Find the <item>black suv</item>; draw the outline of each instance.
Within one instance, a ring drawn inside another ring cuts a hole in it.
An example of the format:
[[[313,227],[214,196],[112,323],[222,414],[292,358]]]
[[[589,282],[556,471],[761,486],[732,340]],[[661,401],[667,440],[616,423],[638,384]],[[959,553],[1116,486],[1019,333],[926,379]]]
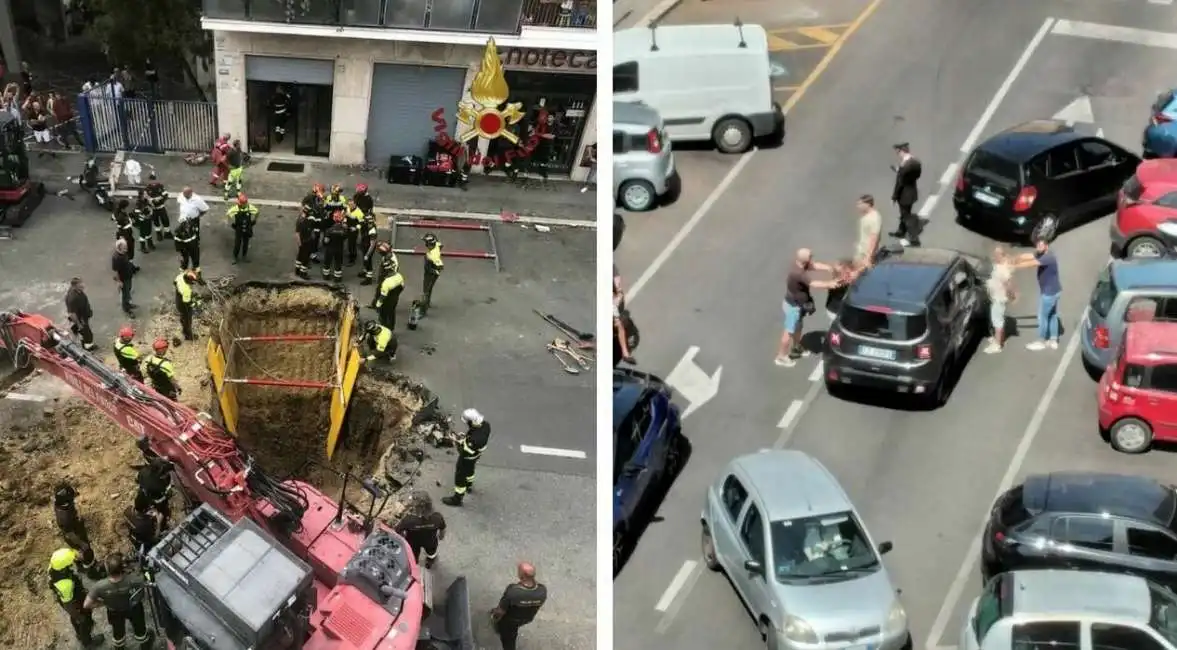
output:
[[[1114,211],[1118,192],[1125,181],[1132,176],[1141,159],[1118,145],[1057,120],[1039,120],[1026,123],[996,134],[978,146],[967,159],[957,180],[954,202],[958,222],[971,229],[1017,240],[1030,240],[1040,237],[1051,238],[1060,231]]]
[[[1174,487],[1140,476],[1082,472],[1058,472],[1027,477],[1023,483],[1007,491],[995,502],[982,539],[982,573],[985,579],[1002,572],[1027,568],[1070,568],[1134,573],[1173,588],[1177,583],[1177,496]]]
[[[989,272],[988,263],[954,250],[923,248],[892,249],[852,284],[825,338],[824,361],[827,388],[832,392],[851,386],[888,389],[927,397],[935,406],[943,403],[948,397],[950,370],[965,358],[965,352],[978,334],[985,333],[988,300],[983,283]]]

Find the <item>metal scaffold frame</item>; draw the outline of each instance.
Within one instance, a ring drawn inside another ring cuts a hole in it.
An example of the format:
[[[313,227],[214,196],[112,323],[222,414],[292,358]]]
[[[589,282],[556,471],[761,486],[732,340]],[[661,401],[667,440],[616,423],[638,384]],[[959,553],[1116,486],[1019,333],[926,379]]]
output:
[[[269,336],[258,336],[236,337],[230,339],[228,350],[226,354],[226,374],[222,381],[227,384],[244,384],[248,385],[311,389],[333,389],[339,387],[335,381],[329,382],[256,377],[242,378],[228,376],[228,369],[232,367],[232,363],[237,344],[243,342],[276,343],[280,342],[293,343],[320,342],[328,340],[336,342],[336,353],[332,356],[338,360],[338,341],[336,336],[330,335],[271,335]],[[338,376],[338,368],[334,367],[332,372],[332,376]]]
[[[481,231],[486,233],[488,240],[488,248],[484,250],[451,250],[447,249],[442,252],[444,257],[471,259],[485,259],[493,262],[497,273],[501,270],[501,264],[498,252],[496,240],[492,224],[488,223],[470,223],[425,219],[409,220],[399,219],[394,216],[389,219],[390,235],[390,243],[395,254],[402,255],[425,255],[425,246],[416,246],[412,248],[397,248],[398,229],[405,228],[436,230],[471,231]]]

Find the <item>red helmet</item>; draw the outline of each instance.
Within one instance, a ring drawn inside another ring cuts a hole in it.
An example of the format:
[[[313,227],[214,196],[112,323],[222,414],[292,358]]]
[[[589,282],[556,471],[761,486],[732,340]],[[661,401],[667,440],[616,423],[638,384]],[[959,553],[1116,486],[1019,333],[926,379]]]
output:
[[[162,337],[156,339],[152,345],[152,349],[157,353],[166,352],[169,346],[168,342]]]
[[[367,192],[368,188],[367,184],[361,183],[357,185],[355,189],[357,193],[360,193]]]
[[[131,326],[127,325],[122,327],[118,332],[118,336],[120,339],[129,340],[133,339],[134,335],[134,331]]]
[[[340,224],[344,219],[344,215],[342,211],[337,210],[333,214],[333,221]]]
[[[243,193],[238,193],[237,197],[237,201],[238,205],[244,205],[248,203],[248,197]]]

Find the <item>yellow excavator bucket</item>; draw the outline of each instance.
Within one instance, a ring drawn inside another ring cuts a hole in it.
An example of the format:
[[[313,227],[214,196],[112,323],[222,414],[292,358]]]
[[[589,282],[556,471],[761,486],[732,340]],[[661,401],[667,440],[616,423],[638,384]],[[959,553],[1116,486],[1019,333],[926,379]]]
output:
[[[223,349],[216,341],[210,338],[208,343],[207,354],[208,367],[211,371],[221,410],[224,427],[231,434],[235,436],[239,413],[236,392],[236,384],[224,382],[227,367],[227,363]]]
[[[353,344],[352,340],[355,327],[355,313],[353,307],[347,307],[343,315],[338,339],[337,380],[338,387],[332,390],[330,406],[330,427],[327,438],[326,452],[329,461],[333,456],[343,424],[348,405],[353,392],[355,382],[358,376],[361,360],[360,354]]]

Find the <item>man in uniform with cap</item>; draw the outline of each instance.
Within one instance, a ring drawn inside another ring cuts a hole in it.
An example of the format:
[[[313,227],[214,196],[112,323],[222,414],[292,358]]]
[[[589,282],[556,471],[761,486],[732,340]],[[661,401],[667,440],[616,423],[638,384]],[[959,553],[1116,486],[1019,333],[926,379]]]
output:
[[[54,514],[55,522],[63,539],[73,550],[77,551],[80,567],[92,579],[101,578],[101,568],[98,564],[88,536],[88,532],[85,522],[77,510],[76,505],[77,492],[72,485],[66,482],[61,482],[54,489]]]
[[[442,255],[442,245],[433,233],[427,233],[422,237],[425,249],[424,260],[424,267],[422,296],[419,302],[422,315],[426,314],[431,304],[432,292],[436,282],[444,268],[444,263]]]
[[[67,614],[79,642],[85,648],[95,648],[101,646],[105,636],[93,634],[94,622],[90,611],[83,606],[87,595],[84,584],[76,571],[77,552],[70,548],[60,548],[52,553],[48,569],[49,584],[57,602]]]
[[[892,196],[892,200],[899,208],[899,228],[890,234],[894,237],[900,238],[905,246],[919,246],[921,226],[919,218],[913,211],[914,206],[918,199],[917,183],[922,173],[922,166],[919,160],[910,153],[910,145],[905,142],[893,146],[898,158],[898,164],[890,166],[896,175]]]
[[[461,506],[466,495],[472,490],[475,476],[476,465],[489,442],[491,427],[480,412],[473,408],[467,408],[462,417],[468,428],[466,434],[457,442],[458,458],[456,462],[453,494],[443,497],[442,502],[447,505],[456,507]]]

